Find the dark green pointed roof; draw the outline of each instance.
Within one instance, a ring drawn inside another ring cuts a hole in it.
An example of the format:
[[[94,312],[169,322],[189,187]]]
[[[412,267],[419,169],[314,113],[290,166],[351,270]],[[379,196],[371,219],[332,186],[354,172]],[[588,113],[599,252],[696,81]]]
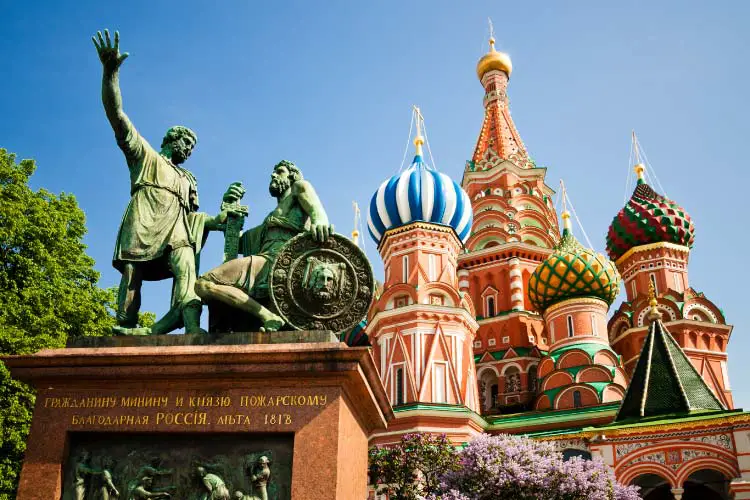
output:
[[[687,413],[698,410],[721,410],[725,409],[696,370],[681,348],[662,324],[661,320],[652,321],[635,369],[615,422],[668,414]]]

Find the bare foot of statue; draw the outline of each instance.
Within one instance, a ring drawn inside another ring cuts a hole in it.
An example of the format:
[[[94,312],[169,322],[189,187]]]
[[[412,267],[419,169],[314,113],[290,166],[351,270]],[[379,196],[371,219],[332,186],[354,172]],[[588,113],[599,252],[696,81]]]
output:
[[[133,328],[123,327],[118,325],[112,327],[112,334],[119,336],[145,336],[152,335],[151,327],[139,327]]]

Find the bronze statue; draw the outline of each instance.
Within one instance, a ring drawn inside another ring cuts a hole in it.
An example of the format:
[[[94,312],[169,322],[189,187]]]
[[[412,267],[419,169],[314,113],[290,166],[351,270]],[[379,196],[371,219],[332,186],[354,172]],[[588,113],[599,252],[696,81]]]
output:
[[[231,500],[229,492],[223,480],[218,475],[207,472],[205,468],[199,465],[196,470],[198,475],[201,480],[203,485],[207,491],[203,493],[201,500]]]
[[[144,335],[166,333],[184,325],[186,333],[202,332],[199,323],[202,304],[194,291],[196,275],[196,256],[200,251],[208,231],[219,229],[226,220],[227,211],[213,217],[198,212],[197,182],[193,174],[180,166],[190,157],[197,141],[197,135],[187,127],[175,126],[168,130],[157,153],[146,140],[142,138],[123,110],[119,81],[119,69],[129,54],[119,52],[119,33],[115,31],[114,42],[106,30],[92,38],[103,67],[102,90],[103,105],[119,147],[123,151],[129,171],[131,199],[119,228],[112,265],[122,273],[118,296],[117,319],[118,325],[113,332],[126,335]],[[136,328],[141,299],[141,282],[171,278],[173,282],[170,311],[150,328]]]
[[[312,185],[304,180],[300,169],[288,161],[282,161],[274,167],[269,187],[270,194],[277,199],[277,206],[265,219],[262,224],[243,233],[240,242],[240,250],[244,257],[231,260],[213,269],[198,279],[195,286],[196,293],[204,300],[216,300],[245,311],[260,319],[263,323],[262,331],[278,331],[283,325],[285,320],[255,300],[268,296],[268,274],[277,254],[287,241],[296,235],[308,231],[317,242],[323,242],[333,234],[333,227],[329,225],[328,217]],[[234,203],[241,197],[242,193],[233,183],[224,195],[224,203]]]

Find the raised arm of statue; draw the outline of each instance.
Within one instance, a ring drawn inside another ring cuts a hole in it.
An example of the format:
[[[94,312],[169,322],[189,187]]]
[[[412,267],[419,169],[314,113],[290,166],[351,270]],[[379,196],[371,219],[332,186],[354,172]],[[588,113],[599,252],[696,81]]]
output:
[[[301,180],[296,182],[292,186],[292,191],[298,201],[305,212],[310,218],[310,232],[316,241],[325,241],[333,232],[334,228],[330,224],[326,212],[312,185],[307,181]]]
[[[120,54],[119,47],[119,32],[115,32],[113,43],[108,30],[104,30],[104,34],[98,32],[92,39],[96,48],[103,67],[102,86],[102,100],[106,115],[114,131],[118,144],[128,159],[135,158],[142,154],[144,147],[143,142],[127,116],[123,110],[121,93],[119,85],[119,69],[124,60],[129,56],[128,52]]]

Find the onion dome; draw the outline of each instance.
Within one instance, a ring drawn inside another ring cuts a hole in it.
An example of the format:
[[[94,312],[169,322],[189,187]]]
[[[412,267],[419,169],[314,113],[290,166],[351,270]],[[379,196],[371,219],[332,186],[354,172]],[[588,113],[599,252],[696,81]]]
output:
[[[368,229],[373,239],[379,244],[387,230],[395,228],[415,222],[424,222],[449,226],[453,228],[460,241],[464,243],[469,237],[473,218],[472,207],[469,197],[459,184],[446,175],[439,172],[424,162],[422,154],[423,139],[420,133],[419,120],[421,116],[417,110],[418,119],[417,134],[415,140],[416,154],[409,168],[383,182],[372,197],[368,217]]]
[[[495,40],[492,36],[489,41],[491,50],[480,59],[477,65],[477,74],[480,81],[486,73],[492,70],[499,70],[505,72],[510,77],[512,70],[512,62],[509,55],[506,53],[497,51],[494,46],[495,44]]]
[[[636,187],[630,199],[624,208],[619,211],[609,228],[606,240],[607,253],[611,259],[617,260],[633,247],[649,244],[666,242],[693,248],[695,228],[692,220],[685,210],[673,201],[655,192],[645,181],[643,177],[643,165],[639,163],[635,167],[638,178]]]
[[[562,215],[565,225],[561,239],[551,255],[539,265],[530,278],[528,288],[528,296],[533,306],[541,312],[551,305],[564,300],[577,297],[592,297],[601,299],[610,306],[618,294],[620,277],[615,265],[603,255],[582,246],[572,234],[569,220],[570,214],[566,211]]]

